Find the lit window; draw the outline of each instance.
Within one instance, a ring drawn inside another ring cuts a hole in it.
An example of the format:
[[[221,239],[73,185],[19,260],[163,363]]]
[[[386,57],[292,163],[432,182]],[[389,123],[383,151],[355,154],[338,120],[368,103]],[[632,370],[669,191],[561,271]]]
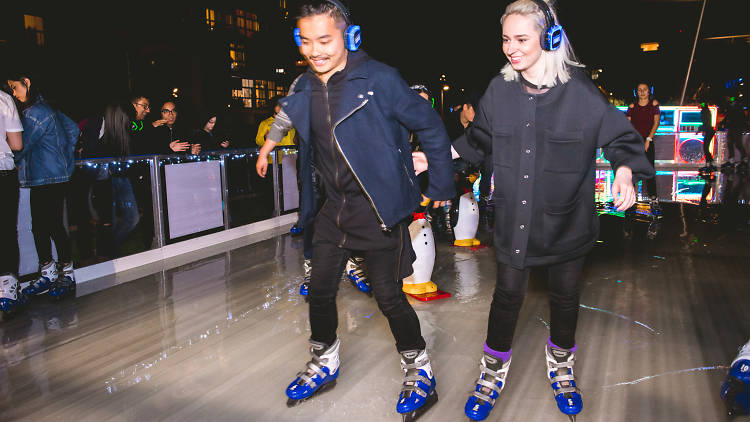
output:
[[[37,45],[44,46],[45,42],[45,36],[44,31],[43,18],[36,16],[28,15],[24,15],[25,28]]]
[[[284,95],[285,91],[284,87],[272,81],[246,79],[242,79],[242,88],[232,90],[232,98],[242,100],[244,108],[262,108],[267,106],[269,99],[276,95]]]
[[[208,28],[214,29],[216,24],[216,20],[215,11],[207,8],[205,13],[206,15],[206,24],[210,27]]]
[[[245,56],[245,48],[244,44],[234,43],[230,43],[229,48],[229,52],[231,60],[231,69],[235,70],[244,68],[246,63]]]
[[[641,48],[643,52],[656,51],[658,51],[659,47],[659,43],[657,42],[653,42],[649,43],[643,43],[641,44]]]
[[[259,32],[259,26],[257,14],[253,14],[240,9],[236,9],[234,15],[227,15],[226,19],[226,23],[231,26],[235,26],[240,34],[245,37],[251,37],[253,33]]]

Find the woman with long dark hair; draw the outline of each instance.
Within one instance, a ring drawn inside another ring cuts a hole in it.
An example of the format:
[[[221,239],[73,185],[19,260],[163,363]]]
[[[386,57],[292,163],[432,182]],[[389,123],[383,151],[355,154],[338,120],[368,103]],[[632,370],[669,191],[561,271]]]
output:
[[[36,295],[48,292],[52,297],[57,297],[75,288],[75,282],[69,237],[63,222],[63,208],[69,180],[74,168],[74,148],[78,138],[79,130],[77,125],[65,115],[49,106],[33,84],[29,73],[17,73],[7,80],[8,85],[17,101],[23,127],[23,149],[15,157],[19,173],[20,187],[30,188],[30,200],[32,231],[39,261],[40,276],[23,290],[25,294]],[[51,240],[55,242],[59,262],[54,262],[51,251]]]
[[[218,114],[212,111],[208,111],[202,113],[198,121],[199,125],[194,131],[192,140],[192,145],[200,145],[199,149],[204,151],[224,149],[229,147],[230,141],[224,136],[216,132],[215,130],[218,118]]]
[[[113,243],[112,254],[114,258],[120,257],[120,251],[123,240],[133,231],[139,220],[139,212],[133,188],[124,168],[121,164],[116,163],[109,166],[109,172],[111,176],[112,194],[112,227]],[[102,140],[109,155],[117,157],[125,157],[131,154],[132,150],[131,140],[131,134],[133,123],[136,119],[136,110],[130,102],[122,102],[108,105],[104,113],[104,134]]]

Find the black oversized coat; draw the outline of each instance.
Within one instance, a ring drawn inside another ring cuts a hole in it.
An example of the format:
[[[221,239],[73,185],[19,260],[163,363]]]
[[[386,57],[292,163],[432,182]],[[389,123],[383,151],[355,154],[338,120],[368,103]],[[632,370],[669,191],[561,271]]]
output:
[[[493,79],[480,102],[474,121],[467,133],[454,142],[454,147],[463,158],[478,164],[487,153],[492,155],[495,183],[494,197],[495,213],[494,243],[497,259],[516,268],[558,263],[584,255],[592,248],[598,236],[599,222],[595,207],[595,151],[601,147],[614,170],[624,165],[632,169],[634,181],[654,177],[654,169],[645,156],[642,139],[624,115],[608,102],[581,70],[574,70],[572,80],[554,87],[544,94],[535,95],[527,93],[518,81],[505,81],[501,74]]]

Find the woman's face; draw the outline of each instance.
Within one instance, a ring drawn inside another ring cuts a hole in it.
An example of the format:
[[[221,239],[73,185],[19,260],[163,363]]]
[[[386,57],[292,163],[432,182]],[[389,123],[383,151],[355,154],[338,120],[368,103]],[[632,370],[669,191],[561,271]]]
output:
[[[513,69],[519,72],[527,71],[543,64],[540,59],[543,51],[540,42],[540,33],[537,26],[532,18],[518,14],[513,14],[506,16],[502,26],[502,48]]]
[[[650,89],[648,85],[644,84],[639,84],[637,88],[637,95],[640,100],[648,100],[650,93]]]
[[[216,122],[216,117],[211,117],[207,122],[204,127],[204,130],[207,132],[212,132],[213,128],[214,129]]]
[[[16,81],[8,80],[8,85],[11,90],[14,97],[21,102],[26,102],[28,93],[28,79],[20,81]]]

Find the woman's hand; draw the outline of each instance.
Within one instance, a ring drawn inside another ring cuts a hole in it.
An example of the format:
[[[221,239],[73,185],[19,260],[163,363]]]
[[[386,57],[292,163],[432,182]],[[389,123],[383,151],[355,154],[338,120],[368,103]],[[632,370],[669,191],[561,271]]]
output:
[[[200,153],[201,149],[201,144],[193,144],[190,146],[191,154],[193,155],[197,155]]]
[[[614,199],[614,205],[618,211],[624,211],[632,207],[636,199],[635,194],[635,190],[632,179],[632,170],[626,166],[621,166],[616,170],[615,178],[612,185],[612,195]]]
[[[220,146],[223,148],[228,148],[230,144],[229,140],[226,140],[222,142],[221,141]]]

